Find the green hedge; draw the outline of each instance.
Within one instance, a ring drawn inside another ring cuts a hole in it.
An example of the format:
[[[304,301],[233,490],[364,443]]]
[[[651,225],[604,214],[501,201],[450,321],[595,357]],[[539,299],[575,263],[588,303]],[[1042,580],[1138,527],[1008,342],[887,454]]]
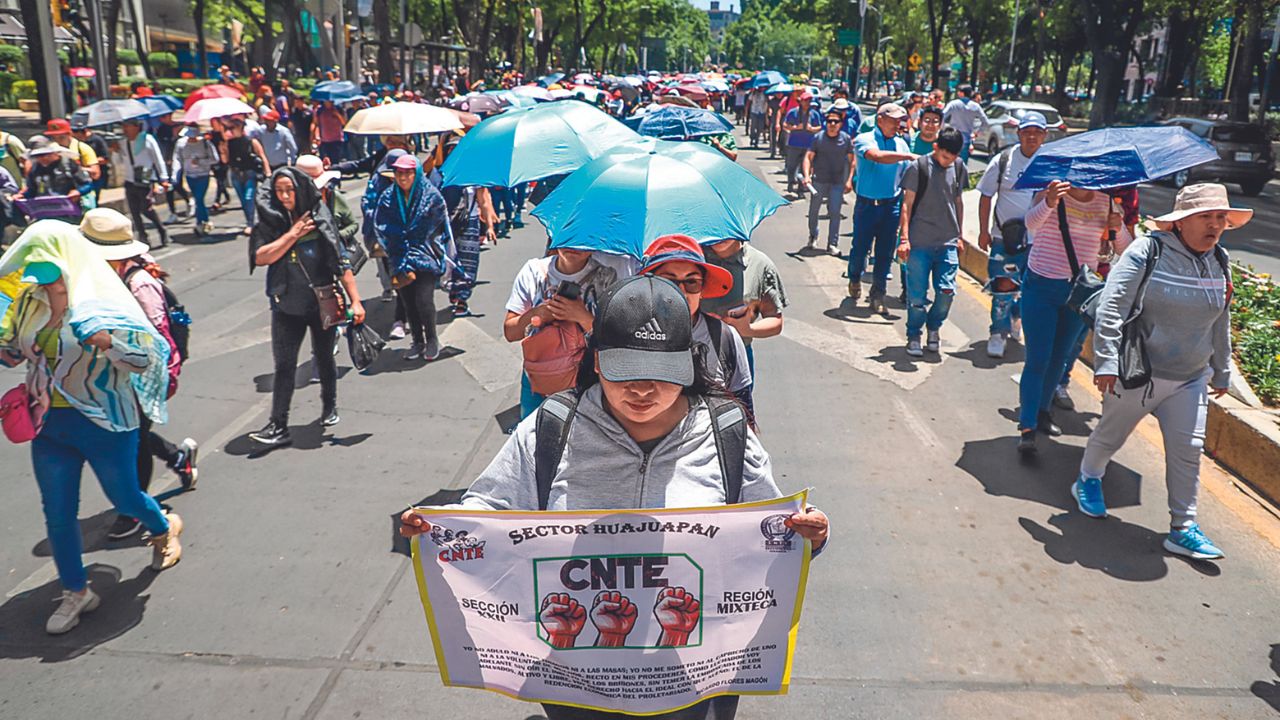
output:
[[[1253,274],[1236,267],[1233,273],[1235,291],[1231,316],[1234,353],[1238,364],[1252,389],[1265,404],[1280,405],[1280,287],[1273,283],[1267,273]]]
[[[34,80],[18,80],[12,83],[12,90],[15,100],[32,100],[37,99],[37,95],[36,84]]]
[[[154,70],[172,70],[178,66],[178,59],[175,54],[168,52],[152,52],[147,55],[148,61]]]
[[[0,63],[13,64],[26,61],[26,53],[20,47],[12,45],[0,45]]]
[[[136,66],[141,64],[139,53],[135,50],[127,48],[117,49],[117,60],[119,64],[125,65]]]

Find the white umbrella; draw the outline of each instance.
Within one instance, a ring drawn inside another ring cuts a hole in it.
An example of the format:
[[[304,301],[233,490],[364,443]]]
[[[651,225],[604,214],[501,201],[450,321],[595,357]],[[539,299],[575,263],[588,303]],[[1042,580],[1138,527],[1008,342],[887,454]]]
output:
[[[535,100],[548,101],[553,99],[551,93],[545,88],[535,85],[522,85],[511,88],[511,92],[516,94],[534,98]]]
[[[227,98],[211,98],[195,102],[185,113],[184,122],[191,123],[206,123],[212,119],[236,115],[254,115],[255,111],[252,107],[238,99],[226,97]]]
[[[457,115],[442,107],[420,103],[395,102],[362,109],[354,114],[344,128],[347,133],[366,135],[404,135],[445,132],[464,128]]]

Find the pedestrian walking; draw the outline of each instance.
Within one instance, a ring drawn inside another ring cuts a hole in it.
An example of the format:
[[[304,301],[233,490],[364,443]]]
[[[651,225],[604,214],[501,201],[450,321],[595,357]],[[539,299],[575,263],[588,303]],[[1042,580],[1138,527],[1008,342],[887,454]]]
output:
[[[79,143],[89,145],[97,159],[98,173],[95,177],[91,173],[93,202],[94,208],[99,204],[101,189],[110,186],[111,163],[109,146],[103,136],[95,132],[86,124],[87,120],[80,120],[71,122],[71,134]],[[0,167],[5,166],[0,162]]]
[[[6,131],[0,130],[0,168],[6,169],[15,180],[24,177],[27,171],[26,160],[28,148],[18,136]]]
[[[93,184],[86,171],[76,162],[65,156],[66,151],[45,136],[35,135],[30,138],[25,158],[29,167],[22,190],[12,196],[13,200],[63,196],[71,201],[63,211],[65,219],[78,221],[82,207],[81,198],[92,191]]]
[[[962,244],[963,207],[962,194],[967,187],[967,169],[962,162],[956,162],[964,143],[959,131],[949,127],[941,130],[930,154],[921,156],[908,166],[902,180],[903,200],[900,223],[899,259],[906,262],[907,310],[907,355],[920,358],[925,352],[938,353],[940,349],[940,328],[947,318],[955,295],[955,281]],[[921,330],[928,332],[922,349]],[[927,297],[930,284],[933,290],[932,302]]]
[[[714,505],[772,499],[782,495],[773,478],[768,455],[737,404],[716,390],[703,354],[694,352],[691,316],[680,292],[669,282],[649,275],[618,282],[600,302],[590,351],[584,354],[576,390],[547,400],[549,409],[521,422],[497,456],[463,496],[460,506],[475,509],[545,510],[645,508]],[[830,522],[819,509],[808,507],[784,520],[786,526],[811,542],[815,556],[826,546]],[[711,699],[677,712],[651,716],[671,720],[730,720],[735,717],[739,698],[731,695]],[[551,720],[600,720],[624,715],[544,704],[544,711]],[[411,510],[401,516],[401,534],[411,537],[430,530],[430,523]],[[553,452],[537,451],[555,443],[539,442],[539,432],[567,439]],[[662,329],[661,333],[642,332],[653,323]]]
[[[101,178],[101,164],[97,153],[94,148],[87,143],[83,143],[73,136],[70,122],[59,117],[48,121],[45,135],[55,143],[68,150],[71,159],[79,164],[88,174],[91,180],[96,183]],[[94,204],[90,207],[96,207],[96,195],[94,195]]]
[[[1172,526],[1162,545],[1167,551],[1197,559],[1221,559],[1225,553],[1202,532],[1197,521],[1200,458],[1204,443],[1209,396],[1222,397],[1230,387],[1231,330],[1230,325],[1231,275],[1228,255],[1219,242],[1224,231],[1247,225],[1254,211],[1230,206],[1224,185],[1208,183],[1186,186],[1178,193],[1172,211],[1154,219],[1159,230],[1135,240],[1111,269],[1098,308],[1094,337],[1096,386],[1103,395],[1102,415],[1088,441],[1072,494],[1083,514],[1105,518],[1107,511],[1101,485],[1107,465],[1142,419],[1153,414],[1160,425],[1165,456],[1165,477]],[[1149,363],[1149,371],[1135,363],[1135,343],[1142,343],[1138,354]]]
[[[382,289],[382,301],[395,301],[394,321],[387,339],[398,340],[405,338],[407,317],[404,305],[392,284],[393,273],[385,248],[385,244],[378,236],[374,217],[379,197],[394,181],[394,172],[392,166],[399,158],[407,154],[403,149],[390,149],[367,181],[364,194],[361,200],[362,223],[361,230],[366,249],[370,257],[376,261],[376,270]]]
[[[731,393],[743,406],[754,425],[753,382],[745,344],[733,326],[701,310],[702,299],[721,298],[732,290],[733,276],[722,267],[707,262],[702,248],[694,239],[683,235],[671,235],[656,239],[645,251],[646,264],[638,274],[652,274],[669,280],[678,286],[688,303],[692,319],[693,340],[706,355],[706,367],[719,386]]]
[[[910,151],[917,155],[925,155],[933,152],[933,145],[943,127],[943,115],[941,109],[932,106],[921,108],[915,121],[918,126],[918,131],[912,134],[911,139]]]
[[[970,157],[971,148],[974,136],[978,131],[983,130],[990,126],[990,121],[979,104],[972,99],[973,89],[971,85],[964,84],[957,87],[957,97],[949,102],[943,109],[944,122],[960,131],[964,139],[964,149],[961,156],[963,161],[967,163]]]
[[[261,116],[263,124],[254,135],[255,139],[261,144],[271,170],[293,164],[299,156],[299,149],[292,132],[280,123],[281,117],[275,110],[269,110]]]
[[[346,145],[343,129],[347,121],[346,114],[331,101],[325,101],[318,110],[314,111],[312,127],[312,145],[318,148],[318,154],[332,163],[340,162],[346,159]]]
[[[855,137],[860,133],[859,128],[862,122],[862,117],[861,112],[857,105],[851,102],[845,97],[838,97],[833,103],[830,109],[841,113],[844,119],[842,130],[849,135],[851,139]]]
[[[787,111],[782,121],[782,129],[787,132],[785,170],[787,181],[787,192],[801,195],[805,194],[806,189],[802,184],[797,187],[797,183],[801,181],[800,171],[803,160],[817,133],[823,130],[823,119],[817,108],[813,107],[812,98],[804,88],[798,88],[794,97],[795,106]]]
[[[101,600],[89,585],[82,559],[82,539],[78,516],[82,468],[87,461],[116,511],[139,519],[151,535],[152,570],[167,570],[180,560],[183,523],[177,514],[163,511],[154,499],[140,490],[137,469],[140,425],[144,414],[156,422],[164,422],[168,347],[121,282],[74,225],[48,219],[32,224],[0,259],[0,277],[19,271],[25,286],[12,303],[0,333],[0,361],[11,367],[26,361],[25,383],[9,392],[22,394],[17,425],[25,425],[25,435],[11,439],[31,442],[32,465],[40,491],[51,553],[63,588],[61,602],[46,624],[48,634],[64,634],[78,625],[81,615],[97,608]]]
[[[209,210],[206,204],[206,198],[211,178],[219,161],[219,153],[213,141],[194,123],[189,123],[184,128],[175,148],[173,158],[173,173],[176,178],[180,172],[188,187],[190,199],[194,206],[195,232],[197,236],[207,236],[213,231]]]
[[[225,141],[221,150],[223,162],[228,166],[229,179],[240,202],[246,220],[245,235],[251,234],[255,225],[257,205],[256,199],[259,174],[265,177],[271,177],[272,173],[268,159],[260,142],[247,130],[245,120],[236,118],[225,121],[223,125]]]
[[[450,274],[449,297],[454,317],[462,317],[470,314],[469,301],[478,278],[481,250],[484,242],[497,243],[497,213],[494,207],[494,192],[485,187],[444,186],[440,169],[463,136],[455,132],[446,135],[438,142],[433,158],[430,180],[445,199],[449,220],[450,237],[453,245],[449,255],[457,258],[457,266]],[[506,196],[512,191],[506,188],[497,188]]]
[[[766,100],[768,107],[768,114],[766,122],[770,152],[769,159],[775,159],[783,154],[782,144],[785,138],[781,128],[781,122],[783,113],[782,104],[789,96],[780,93],[766,94]]]
[[[165,193],[165,199],[170,215],[165,219],[168,225],[176,224],[181,219],[190,219],[192,215],[192,202],[184,185],[180,164],[171,174],[171,182]],[[170,113],[155,119],[152,125],[152,131],[161,150],[163,158],[167,166],[174,167],[173,162],[174,152],[184,126],[175,122],[173,114]],[[176,201],[180,196],[187,205],[185,216],[179,217],[176,208]]]
[[[815,248],[818,238],[818,224],[820,208],[825,203],[828,215],[827,251],[834,256],[839,255],[839,237],[843,199],[844,194],[853,191],[853,173],[856,160],[852,137],[843,130],[846,119],[844,114],[833,108],[825,116],[825,130],[815,138],[804,159],[802,170],[804,185],[814,188],[808,206],[808,233],[807,248]]]
[[[99,255],[119,276],[147,318],[169,347],[167,401],[177,392],[182,365],[186,358],[172,331],[171,313],[162,279],[168,275],[148,256],[149,247],[134,239],[129,219],[115,210],[100,207],[87,212],[79,225],[81,234],[91,242]],[[177,474],[183,489],[193,489],[198,478],[198,443],[192,438],[185,438],[180,445],[175,445],[160,435],[146,413],[139,413],[137,467],[139,486],[144,493],[148,492],[154,472],[154,459],[158,458]],[[108,539],[117,540],[129,537],[143,529],[139,519],[121,513],[106,534]]]
[[[978,208],[979,247],[989,253],[987,290],[992,294],[991,321],[986,352],[989,357],[1000,358],[1004,356],[1007,341],[1021,342],[1021,311],[1018,300],[1026,263],[1030,239],[1024,219],[1034,197],[1034,191],[1014,189],[1015,184],[1047,137],[1047,124],[1043,114],[1029,110],[1020,120],[1017,135],[1019,144],[1005,150],[989,162],[978,185],[980,196]]]
[[[249,243],[250,269],[266,266],[266,294],[270,300],[272,313],[271,334],[274,368],[271,415],[266,426],[248,436],[255,442],[269,446],[288,445],[292,440],[288,425],[298,354],[304,336],[310,332],[313,355],[320,377],[322,409],[319,421],[322,427],[331,427],[340,421],[337,409],[337,370],[333,351],[339,322],[348,316],[356,325],[364,321],[365,312],[334,219],[313,180],[298,168],[286,167],[273,172],[267,191],[258,196],[257,219]],[[342,314],[338,285],[345,291],[347,312]]]
[[[447,208],[441,193],[425,178],[418,160],[407,153],[393,163],[394,183],[379,196],[374,216],[378,236],[384,244],[393,274],[392,283],[399,293],[407,314],[413,341],[403,359],[432,361],[438,358],[441,350],[437,333],[434,295],[439,280],[449,268],[447,257],[449,232]]]
[[[1074,279],[1081,271],[1079,259],[1091,260],[1097,257],[1105,234],[1111,230],[1123,235],[1120,243],[1126,246],[1130,238],[1119,214],[1113,212],[1111,199],[1105,192],[1072,187],[1067,181],[1053,181],[1039,194],[1025,216],[1026,226],[1035,239],[1030,248],[1021,293],[1021,304],[1025,337],[1025,359],[1020,381],[1019,452],[1025,454],[1036,452],[1036,432],[1056,436],[1062,434],[1052,419],[1052,398],[1080,335],[1085,329],[1084,319],[1068,304]]]
[[[853,217],[853,236],[847,271],[849,297],[856,301],[862,296],[861,279],[869,254],[874,250],[873,275],[868,303],[875,312],[887,313],[884,299],[893,262],[901,210],[901,178],[906,169],[916,158],[900,134],[900,129],[907,116],[905,109],[895,103],[886,103],[877,110],[875,128],[856,137],[854,142],[856,161],[856,196]]]
[[[767,99],[763,88],[753,88],[750,93],[748,100],[748,130],[750,137],[751,147],[755,148],[759,146],[759,142],[762,137],[767,139],[769,135],[767,127],[767,115],[769,108]]]
[[[757,248],[739,240],[724,240],[707,246],[710,251],[707,260],[729,271],[733,281],[731,291],[718,298],[703,298],[701,308],[732,326],[743,339],[753,380],[756,372],[753,345],[755,339],[771,337],[781,334],[783,326],[783,311],[787,304],[786,292],[776,265],[769,256]]]
[[[122,140],[127,160],[123,175],[126,201],[136,231],[143,243],[148,241],[143,219],[150,219],[156,227],[162,247],[169,244],[168,233],[153,205],[152,193],[157,183],[166,191],[171,187],[169,168],[158,142],[150,133],[145,131],[140,120],[126,120],[122,125]]]
[[[313,136],[313,114],[310,104],[301,96],[295,95],[290,98],[288,114],[289,125],[298,147],[299,154],[310,154],[314,146],[312,142]]]

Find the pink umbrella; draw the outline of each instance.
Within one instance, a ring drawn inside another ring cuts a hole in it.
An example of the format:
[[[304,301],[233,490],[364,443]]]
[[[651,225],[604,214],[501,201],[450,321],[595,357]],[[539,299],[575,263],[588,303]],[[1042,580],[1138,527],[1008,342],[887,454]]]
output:
[[[222,97],[201,100],[190,106],[184,117],[184,122],[206,123],[211,119],[236,115],[254,115],[254,109],[237,98]]]

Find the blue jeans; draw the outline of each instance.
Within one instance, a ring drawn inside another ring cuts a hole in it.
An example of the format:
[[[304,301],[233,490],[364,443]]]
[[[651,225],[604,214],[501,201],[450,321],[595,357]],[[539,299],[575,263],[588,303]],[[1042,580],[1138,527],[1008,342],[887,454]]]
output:
[[[120,514],[136,518],[154,535],[168,532],[168,523],[155,499],[139,490],[137,459],[139,442],[138,431],[111,432],[94,424],[74,408],[52,408],[46,416],[44,426],[31,445],[33,469],[40,490],[47,532],[53,559],[64,589],[79,593],[88,583],[82,560],[83,546],[78,515],[82,467],[87,460],[104,492]]]
[[[195,210],[195,219],[197,223],[204,223],[209,221],[209,212],[205,202],[207,192],[210,182],[210,176],[205,175],[200,177],[186,176],[186,183],[190,191]]]
[[[1014,256],[1006,256],[998,241],[994,241],[988,259],[988,273],[989,277],[987,288],[992,295],[991,324],[989,330],[991,334],[1009,334],[1012,329],[1012,319],[1021,317],[1018,299],[1025,270],[1028,253],[1024,251]],[[999,291],[996,286],[999,279],[1007,280],[1006,287],[1015,286],[1013,290]]]
[[[908,302],[907,327],[907,337],[918,339],[924,326],[931,331],[939,330],[947,317],[954,299],[956,274],[959,266],[958,251],[955,246],[912,248],[907,261],[906,280]],[[931,283],[934,291],[932,303],[928,302],[927,293]]]
[[[1035,429],[1040,411],[1049,409],[1053,393],[1072,357],[1071,353],[1085,329],[1084,319],[1065,303],[1070,295],[1071,281],[1045,278],[1028,269],[1023,283],[1021,303],[1024,328],[1025,360],[1020,382],[1020,403],[1019,430]]]
[[[866,265],[868,255],[874,246],[874,265],[871,291],[873,295],[884,295],[895,254],[901,206],[900,199],[878,205],[872,200],[859,196],[855,203],[853,217],[853,238],[848,263],[848,277],[851,282],[859,282]]]
[[[257,172],[252,170],[240,170],[232,168],[230,172],[230,180],[242,205],[242,209],[246,219],[246,224],[252,226],[255,222],[255,214],[256,208],[254,202],[256,192]]]
[[[522,420],[535,413],[546,397],[532,391],[529,379],[526,374],[522,372],[521,379],[520,408],[521,415],[520,416]]]
[[[1070,372],[1075,362],[1081,356],[1088,333],[1082,330],[1072,350],[1068,353],[1063,373],[1058,383],[1061,387],[1068,385],[1070,381]]]

